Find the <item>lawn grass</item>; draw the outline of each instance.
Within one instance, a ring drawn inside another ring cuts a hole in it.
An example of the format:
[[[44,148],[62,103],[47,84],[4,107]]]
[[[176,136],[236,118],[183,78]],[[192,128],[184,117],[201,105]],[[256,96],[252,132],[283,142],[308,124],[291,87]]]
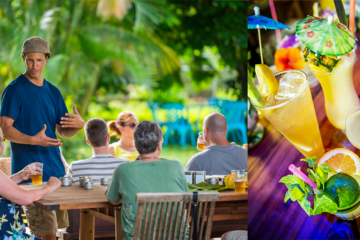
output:
[[[172,160],[177,160],[181,162],[184,167],[192,156],[200,151],[197,149],[189,144],[184,148],[180,147],[182,146],[176,145],[168,145],[167,147],[163,147],[160,157]]]

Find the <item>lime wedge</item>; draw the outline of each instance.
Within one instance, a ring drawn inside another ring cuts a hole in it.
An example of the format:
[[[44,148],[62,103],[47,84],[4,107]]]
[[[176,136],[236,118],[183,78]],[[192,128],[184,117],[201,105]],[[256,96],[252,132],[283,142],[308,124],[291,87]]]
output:
[[[279,86],[277,81],[274,75],[271,70],[267,65],[263,64],[258,64],[256,65],[255,66],[255,70],[259,83],[258,88],[260,93],[263,98],[266,98],[271,95],[276,95],[278,91]]]
[[[325,189],[324,194],[326,195],[339,205],[339,210],[348,208],[357,203],[359,199],[360,189],[359,185],[355,179],[349,175],[345,174],[339,173],[334,175],[327,180],[325,184]]]

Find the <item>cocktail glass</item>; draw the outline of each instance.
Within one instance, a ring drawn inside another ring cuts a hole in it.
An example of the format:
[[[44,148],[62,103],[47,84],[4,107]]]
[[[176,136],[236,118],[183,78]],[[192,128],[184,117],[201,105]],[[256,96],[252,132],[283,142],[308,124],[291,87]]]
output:
[[[352,109],[359,105],[359,99],[356,93],[353,83],[353,76],[352,78],[354,64],[357,56],[353,54],[350,56],[342,55],[338,64],[332,72],[321,69],[309,63],[309,67],[312,72],[318,79],[322,87],[324,94],[326,114],[331,124],[342,131],[336,132],[333,137],[333,144],[337,147],[342,147],[351,148],[344,134],[346,117]]]
[[[269,121],[273,125],[306,157],[310,157],[315,156],[319,158],[325,153],[317,120],[309,86],[307,80],[306,74],[299,70],[287,70],[275,74],[275,78],[279,83],[279,90],[277,95],[272,98],[268,98],[265,102],[265,106],[258,106],[254,103],[254,105]]]
[[[351,143],[353,145],[357,148],[360,149],[360,106],[358,105],[349,112],[346,118],[345,127],[346,136]]]

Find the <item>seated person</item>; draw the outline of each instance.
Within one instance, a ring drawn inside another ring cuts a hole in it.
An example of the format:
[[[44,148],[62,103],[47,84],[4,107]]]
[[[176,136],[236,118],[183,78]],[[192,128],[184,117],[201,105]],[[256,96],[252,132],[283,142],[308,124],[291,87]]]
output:
[[[149,121],[143,121],[137,125],[134,134],[135,145],[140,155],[140,160],[119,165],[114,172],[113,176],[106,195],[110,203],[114,205],[122,204],[121,218],[122,224],[122,231],[126,238],[124,239],[132,239],[133,237],[138,205],[135,201],[135,194],[142,192],[189,192],[182,165],[179,161],[159,158],[162,148],[163,136],[161,128],[157,123]]]
[[[78,161],[73,161],[69,167],[67,175],[72,178],[73,182],[79,182],[79,176],[91,176],[94,183],[95,182],[100,182],[100,178],[106,177],[111,178],[112,175],[115,169],[120,163],[129,162],[129,160],[125,158],[118,158],[113,156],[109,154],[109,148],[110,136],[108,133],[108,128],[106,123],[103,119],[99,118],[91,118],[85,125],[84,129],[86,137],[86,141],[88,145],[92,147],[93,151],[93,156],[89,159]]]
[[[126,111],[119,113],[116,120],[113,120],[108,123],[111,133],[120,139],[117,142],[110,144],[109,149],[110,154],[116,157],[126,158],[132,161],[136,160],[139,154],[135,146],[134,141],[134,133],[136,125],[139,123],[137,118],[134,113]]]
[[[239,146],[234,143],[229,143],[226,138],[227,126],[226,118],[221,113],[211,113],[204,118],[203,125],[203,136],[206,147],[203,151],[192,156],[191,158],[185,167],[185,171],[206,171],[206,175],[227,175],[231,173],[231,170],[236,170],[247,169],[247,150],[243,147]]]
[[[47,183],[47,185],[37,189],[27,191],[17,186],[20,182],[30,179],[31,173],[34,171],[27,165],[23,170],[9,177],[4,172],[0,170],[0,180],[1,184],[0,191],[0,239],[39,239],[34,236],[30,236],[25,233],[25,225],[23,222],[20,212],[20,205],[28,205],[36,201],[53,192],[61,186],[61,180],[51,176]],[[0,156],[2,155],[4,147],[2,130],[0,128]]]

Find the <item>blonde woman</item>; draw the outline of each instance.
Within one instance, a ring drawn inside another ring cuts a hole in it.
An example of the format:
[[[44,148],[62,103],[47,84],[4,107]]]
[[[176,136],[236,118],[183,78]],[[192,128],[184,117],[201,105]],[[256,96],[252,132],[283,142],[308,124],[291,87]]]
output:
[[[139,122],[135,114],[128,111],[124,111],[118,115],[116,120],[111,120],[113,121],[108,122],[109,129],[111,130],[113,137],[114,135],[118,138],[120,138],[119,141],[114,143],[109,146],[109,153],[116,157],[129,159],[130,161],[134,161],[138,156],[139,154],[136,148],[133,140],[134,138],[134,134],[135,128]]]

